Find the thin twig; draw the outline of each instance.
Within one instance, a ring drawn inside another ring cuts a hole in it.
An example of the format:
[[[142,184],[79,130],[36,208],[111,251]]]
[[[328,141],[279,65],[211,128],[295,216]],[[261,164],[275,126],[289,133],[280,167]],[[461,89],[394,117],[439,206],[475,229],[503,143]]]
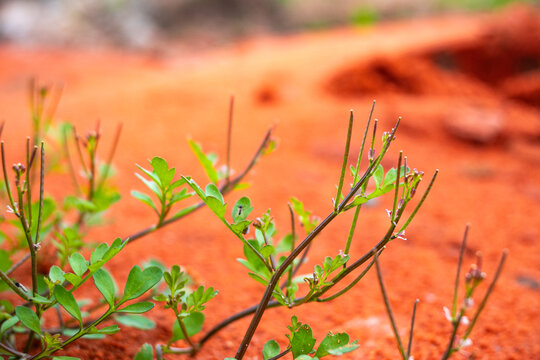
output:
[[[413,306],[413,310],[411,319],[411,323],[408,342],[407,351],[406,356],[407,354],[407,359],[410,359],[411,357],[412,342],[413,340],[414,326],[416,313],[418,302],[419,304],[419,299],[416,299]]]
[[[457,268],[454,290],[452,305],[452,319],[455,319],[456,315],[457,307],[457,302],[458,290],[460,278],[460,272],[462,265],[464,252],[466,248],[466,244],[470,227],[470,224],[466,224],[465,230],[461,244],[458,261]]]
[[[403,359],[408,360],[404,350],[402,343],[392,311],[390,303],[385,288],[378,258],[378,254],[375,250],[374,254],[374,260],[376,265],[377,275],[384,302],[389,319],[398,345],[398,348]]]
[[[353,112],[354,111],[350,110],[350,115],[347,133],[344,153],[341,171],[334,205],[334,209],[336,212],[340,201],[342,197],[342,190],[345,177],[350,149],[350,145],[352,136],[352,132],[354,119]]]

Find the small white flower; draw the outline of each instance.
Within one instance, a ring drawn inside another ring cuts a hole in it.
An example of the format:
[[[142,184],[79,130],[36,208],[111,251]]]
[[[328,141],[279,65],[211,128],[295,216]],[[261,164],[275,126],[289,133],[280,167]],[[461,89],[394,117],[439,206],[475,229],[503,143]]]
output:
[[[443,307],[443,311],[446,319],[450,322],[454,321],[453,320],[453,318],[452,318],[450,310],[446,307]]]
[[[407,238],[405,236],[405,230],[404,230],[400,232],[396,234],[395,233],[396,238],[398,238],[402,240],[407,241]]]
[[[468,317],[466,316],[462,316],[460,322],[461,324],[466,326],[470,323]]]
[[[460,340],[459,344],[459,348],[463,348],[466,347],[471,346],[473,342],[472,341],[470,338],[468,338]]]
[[[11,206],[8,205],[6,206],[7,208],[6,212],[9,213],[14,213],[14,211],[11,207]]]
[[[474,302],[473,298],[469,297],[470,298],[466,298],[465,303],[465,307],[470,308],[474,306]]]

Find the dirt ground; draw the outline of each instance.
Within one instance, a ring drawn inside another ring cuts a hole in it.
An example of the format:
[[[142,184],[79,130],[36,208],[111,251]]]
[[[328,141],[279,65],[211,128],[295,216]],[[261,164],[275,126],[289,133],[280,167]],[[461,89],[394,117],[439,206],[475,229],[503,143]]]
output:
[[[168,54],[123,53],[112,50],[35,49],[4,45],[0,47],[0,117],[7,121],[3,136],[10,154],[21,150],[28,132],[26,86],[29,76],[36,76],[45,82],[61,82],[66,85],[57,118],[73,122],[81,132],[91,128],[101,118],[105,142],[110,141],[116,124],[122,121],[124,128],[119,150],[116,181],[124,198],[112,211],[114,222],[92,233],[93,240],[111,241],[117,236],[126,236],[153,223],[153,214],[129,195],[131,189],[143,190],[133,173],[152,156],[163,156],[182,173],[206,181],[185,141],[187,133],[204,144],[205,149],[224,154],[228,100],[232,92],[236,97],[232,158],[234,169],[242,170],[267,129],[275,123],[280,145],[276,152],[263,160],[249,177],[252,187],[229,196],[229,204],[245,194],[251,197],[257,214],[270,208],[283,234],[289,229],[287,200],[294,195],[322,218],[329,213],[342,157],[349,109],[354,109],[357,120],[352,149],[358,149],[372,99],[377,99],[375,114],[382,129],[389,130],[399,115],[404,118],[385,168],[392,166],[403,148],[410,166],[424,171],[428,179],[437,168],[441,171],[430,197],[407,233],[407,241],[393,241],[381,259],[388,291],[400,331],[406,339],[414,299],[420,298],[413,349],[414,359],[440,358],[451,330],[441,308],[450,304],[459,246],[466,222],[472,223],[464,269],[474,261],[474,253],[481,249],[489,282],[503,249],[509,249],[509,259],[493,295],[472,336],[474,359],[540,359],[539,311],[540,152],[540,14],[529,8],[514,8],[503,13],[470,17],[451,17],[392,23],[365,29],[341,29],[281,38],[260,38],[203,53],[193,53],[173,44]],[[179,264],[187,267],[200,282],[217,288],[220,294],[208,304],[206,330],[227,316],[259,301],[264,289],[248,277],[236,258],[242,256],[242,247],[205,208],[191,216],[130,245],[108,267],[123,280],[131,266],[156,257],[168,265]],[[390,359],[398,356],[375,276],[372,272],[349,295],[325,304],[311,304],[294,311],[301,321],[311,324],[316,338],[322,339],[327,331],[348,331],[362,346],[343,359]],[[64,354],[89,359],[131,359],[143,342],[164,343],[170,334],[173,317],[158,306],[151,314],[158,326],[148,333],[128,328],[102,341],[84,340],[71,345]],[[362,211],[351,257],[360,256],[380,239],[388,222],[385,211],[392,200],[388,198]],[[263,344],[272,337],[282,344],[293,310],[275,309],[267,311],[246,358],[258,360]],[[204,346],[197,359],[221,359],[234,354],[248,323],[247,318],[225,329]],[[343,249],[351,213],[331,225],[318,240],[303,271],[307,272],[326,255]],[[46,184],[53,193],[69,186],[68,179]],[[488,286],[484,284],[476,301]]]

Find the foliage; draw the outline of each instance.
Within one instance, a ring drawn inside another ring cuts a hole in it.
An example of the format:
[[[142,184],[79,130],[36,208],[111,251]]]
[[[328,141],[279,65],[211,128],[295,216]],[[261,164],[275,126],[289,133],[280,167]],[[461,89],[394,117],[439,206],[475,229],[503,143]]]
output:
[[[132,190],[132,195],[156,215],[154,224],[129,236],[98,244],[88,242],[88,229],[103,222],[105,212],[121,198],[110,178],[114,172],[112,164],[121,130],[119,126],[105,162],[100,162],[97,155],[101,137],[99,124],[83,138],[68,124],[54,125],[52,117],[59,98],[53,97],[51,106],[47,106],[52,89],[36,87],[32,85],[31,113],[34,137],[27,139],[25,161],[12,166],[13,174],[7,171],[3,141],[1,147],[3,181],[1,185],[2,199],[7,205],[9,216],[0,219],[0,291],[11,291],[18,300],[0,300],[0,353],[12,359],[76,359],[68,356],[53,356],[56,352],[81,338],[102,338],[120,331],[120,325],[149,330],[155,326],[154,320],[144,315],[160,303],[173,314],[171,336],[166,344],[144,344],[135,356],[135,360],[163,359],[168,354],[195,354],[218,332],[239,319],[251,315],[251,322],[233,359],[242,360],[266,309],[282,306],[293,308],[313,302],[327,302],[344,295],[361,280],[375,263],[383,296],[392,325],[396,329],[380,274],[378,258],[394,239],[405,239],[405,232],[425,200],[435,180],[436,172],[422,196],[412,210],[408,209],[425,174],[407,166],[407,158],[400,153],[395,167],[386,170],[381,164],[395,138],[400,119],[390,132],[383,133],[377,154],[377,121],[371,126],[370,114],[355,165],[348,164],[354,118],[350,116],[343,160],[334,198],[329,204],[329,214],[323,218],[316,216],[297,198],[290,198],[290,231],[280,232],[269,208],[255,217],[254,206],[248,197],[241,196],[230,206],[226,200],[230,192],[244,187],[242,180],[262,157],[272,152],[277,145],[269,130],[247,166],[236,177],[231,177],[230,155],[232,116],[229,121],[225,164],[218,165],[216,154],[204,152],[201,145],[189,138],[188,144],[210,181],[203,187],[192,177],[178,172],[162,157],[152,157],[148,168],[138,165],[138,176],[147,191]],[[125,283],[118,283],[106,265],[131,243],[194,212],[206,206],[242,247],[244,257],[237,260],[248,270],[248,275],[265,289],[259,303],[230,316],[208,330],[205,323],[207,307],[219,293],[212,286],[196,283],[180,265],[166,266],[156,261],[140,266],[132,263]],[[261,351],[264,359],[278,359],[290,353],[294,359],[302,360],[338,356],[357,349],[360,345],[347,334],[330,332],[318,343],[310,326],[302,323],[293,315],[286,335],[287,343],[283,351],[276,340],[268,340]],[[386,195],[392,195],[391,208],[385,211],[389,218],[384,236],[363,255],[350,252],[360,210],[369,201]],[[334,219],[351,210],[355,211],[342,252],[322,258],[308,275],[298,275],[314,241]],[[479,264],[469,272],[466,284],[466,298],[459,310],[455,299],[450,317],[453,333],[444,359],[459,350],[468,337],[500,273],[500,267],[488,292],[458,344],[454,340],[474,292],[484,277]],[[73,181],[73,192],[55,198],[45,193],[45,176],[54,171],[63,172]],[[54,245],[56,262],[43,275],[37,272],[42,249],[49,244]],[[30,261],[31,283],[27,286],[16,281],[13,275],[25,261]],[[95,301],[81,298],[78,291],[85,283],[92,283],[101,296]],[[46,148],[62,148],[63,157],[54,156],[45,167]],[[395,330],[401,356],[410,359],[410,344],[406,352]],[[74,165],[71,153],[77,154],[80,169]],[[296,229],[297,221],[304,230],[300,238]],[[345,187],[346,177],[350,177],[350,188]],[[56,318],[45,313],[56,313]],[[360,274],[351,274],[361,268]]]

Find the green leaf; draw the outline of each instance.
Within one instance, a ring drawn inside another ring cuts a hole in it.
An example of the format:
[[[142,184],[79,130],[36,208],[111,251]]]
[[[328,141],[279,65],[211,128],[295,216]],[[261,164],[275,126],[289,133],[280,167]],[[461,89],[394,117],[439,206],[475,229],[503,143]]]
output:
[[[78,320],[82,327],[82,318],[81,314],[80,309],[73,295],[68,291],[60,285],[56,285],[54,288],[54,295],[59,304],[73,317]]]
[[[24,326],[38,334],[42,335],[40,321],[37,315],[30,309],[26,307],[22,306],[16,306],[15,311],[17,317]]]
[[[66,280],[71,283],[74,287],[78,286],[82,281],[82,278],[72,273],[67,273],[64,275]]]
[[[49,278],[52,282],[58,284],[62,284],[65,280],[65,276],[64,278],[65,273],[58,266],[54,265],[50,268],[49,273]]]
[[[105,334],[101,334],[96,332],[97,333],[90,333],[83,336],[82,338],[92,340],[96,340],[103,339],[107,336]],[[75,335],[80,331],[78,330],[69,328],[65,328],[62,332],[65,336],[71,337]]]
[[[163,159],[159,157],[154,157],[151,161],[151,165],[155,174],[156,174],[159,179],[161,183],[162,188],[166,188],[171,182],[174,176],[175,172],[174,168],[169,169],[167,162]]]
[[[72,269],[76,275],[81,276],[88,270],[88,264],[84,257],[79,253],[75,253],[70,256],[68,260],[70,265]]]
[[[153,360],[153,347],[149,344],[145,343],[137,353],[134,358],[134,360]]]
[[[212,183],[217,183],[219,179],[217,171],[215,168],[213,163],[209,157],[203,153],[200,145],[191,139],[188,139],[188,144],[202,166],[205,172],[209,178]]]
[[[395,185],[396,180],[397,172],[396,168],[391,168],[386,174],[382,186],[383,188],[389,185]],[[404,177],[405,171],[405,166],[401,166],[400,171],[400,178]]]
[[[273,246],[271,245],[266,245],[261,248],[260,253],[264,256],[262,257],[267,258],[275,252],[275,250]]]
[[[317,360],[320,358],[316,357],[312,357],[308,355],[302,354],[304,355],[297,356],[299,357],[294,358],[294,360]]]
[[[152,266],[147,268],[142,271],[139,266],[134,266],[130,272],[127,279],[122,300],[122,302],[129,300],[134,299],[142,295],[160,281],[162,277],[162,270],[156,266]]]
[[[235,224],[231,224],[230,227],[232,231],[238,235],[241,235],[246,233],[246,229],[248,228],[252,221],[244,220]]]
[[[143,330],[149,330],[155,328],[155,322],[147,317],[140,315],[124,315],[120,316],[116,316],[116,320],[120,323],[124,325],[132,327]]]
[[[211,183],[206,186],[205,193],[207,197],[213,197],[219,200],[222,205],[224,204],[224,200],[222,195],[216,185]]]
[[[108,326],[100,329],[98,329],[94,327],[91,328],[90,334],[97,334],[110,335],[115,334],[120,331],[120,329],[117,324],[113,324],[115,325]]]
[[[151,207],[154,211],[158,212],[158,211],[153,202],[153,201],[150,196],[141,192],[134,190],[132,190],[131,193],[132,196],[137,199],[141,201]]]
[[[279,344],[274,340],[269,340],[264,346],[262,351],[263,357],[264,360],[267,360],[278,355],[281,352]]]
[[[303,354],[310,354],[312,351],[315,344],[316,340],[312,335],[312,329],[306,324],[302,324],[294,334],[291,343],[291,348],[293,356],[295,359],[299,356]]]
[[[67,196],[64,201],[64,206],[68,209],[76,208],[79,212],[92,212],[96,210],[96,205],[92,202],[86,199],[77,197],[75,196]]]
[[[318,347],[317,351],[314,356],[321,358],[330,354],[336,355],[340,355],[354,350],[359,347],[354,343],[349,344],[349,335],[345,333],[339,333],[334,335],[330,331],[326,336]]]
[[[19,320],[17,316],[14,316],[3,322],[0,327],[0,338],[4,332],[15,325]]]
[[[194,312],[189,315],[183,319],[184,324],[186,328],[188,336],[190,337],[200,332],[202,328],[205,318],[204,314],[200,312]],[[180,326],[176,320],[173,326],[173,332],[170,343],[179,340],[184,339],[184,335],[181,330]]]
[[[106,243],[101,243],[101,244],[96,247],[96,248],[92,253],[90,259],[90,263],[93,264],[102,259],[105,253],[108,251],[109,247]]]
[[[102,269],[98,269],[93,275],[93,278],[95,285],[109,305],[112,307],[114,305],[115,297],[115,288],[114,283],[109,273]]]
[[[383,166],[379,164],[373,173],[373,179],[377,188],[379,188],[382,181],[383,180],[384,172]]]
[[[241,222],[246,219],[253,209],[251,205],[250,199],[247,197],[241,197],[235,204],[232,211],[232,216],[234,223],[238,223]]]
[[[150,302],[139,302],[141,303],[137,303],[131,304],[123,308],[117,310],[117,312],[128,313],[140,314],[143,313],[150,311],[154,306],[154,304]]]

